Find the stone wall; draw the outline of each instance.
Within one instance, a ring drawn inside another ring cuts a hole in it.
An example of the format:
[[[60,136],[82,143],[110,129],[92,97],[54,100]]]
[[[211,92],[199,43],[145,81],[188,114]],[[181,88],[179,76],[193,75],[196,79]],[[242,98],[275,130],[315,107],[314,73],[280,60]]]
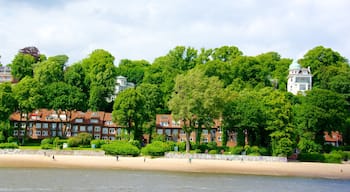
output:
[[[262,156],[258,156],[238,155],[231,155],[211,154],[200,154],[196,153],[196,154],[177,153],[173,152],[170,152],[165,154],[165,158],[172,158],[189,159],[189,158],[193,159],[197,159],[216,160],[220,160],[239,161],[255,161],[274,162],[287,162],[287,158],[285,157]]]
[[[104,156],[106,152],[102,151],[84,150],[32,150],[14,149],[2,149],[1,151],[0,149],[0,154],[15,154],[34,155],[69,155],[88,156]]]

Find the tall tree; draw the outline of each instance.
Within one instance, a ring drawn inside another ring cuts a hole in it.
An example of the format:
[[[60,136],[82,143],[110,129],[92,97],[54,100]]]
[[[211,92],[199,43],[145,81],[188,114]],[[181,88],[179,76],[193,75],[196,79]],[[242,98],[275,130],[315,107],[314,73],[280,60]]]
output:
[[[223,86],[222,82],[216,77],[209,77],[205,76],[204,71],[194,68],[196,69],[191,70],[184,74],[177,76],[175,82],[175,87],[172,96],[171,100],[169,102],[169,107],[175,120],[181,120],[185,122],[182,128],[186,135],[186,152],[189,152],[190,148],[190,135],[192,131],[196,128],[196,123],[200,120],[205,120],[209,123],[214,121],[214,119],[219,117],[221,113],[221,109],[223,101],[221,93]]]
[[[90,109],[95,111],[99,110],[103,110],[107,108],[107,103],[106,98],[110,98],[110,97],[114,92],[115,83],[116,79],[116,68],[114,65],[114,57],[110,53],[106,51],[101,49],[97,49],[92,52],[87,59],[82,60],[82,66],[86,74],[85,79],[85,84],[89,85],[91,90],[90,92],[88,101]]]
[[[131,139],[142,140],[142,131],[141,127],[143,123],[144,119],[145,109],[144,111],[145,98],[140,94],[133,88],[129,88],[119,93],[114,102],[112,115],[113,119],[113,122],[126,127]]]
[[[38,82],[42,83],[43,84],[49,84],[55,82],[59,82],[64,80],[64,69],[65,65],[69,58],[65,55],[56,55],[58,56],[50,57],[44,61],[36,64],[35,68],[34,69],[34,78],[36,78]]]
[[[149,62],[145,60],[138,60],[134,61],[126,59],[122,59],[124,60],[121,60],[116,70],[118,72],[115,72],[119,75],[127,77],[128,81],[131,82],[136,83],[134,84],[139,85],[142,83],[144,76],[145,70],[150,66],[151,66]]]
[[[17,84],[13,87],[14,98],[15,98],[18,104],[18,109],[20,113],[22,119],[22,115],[26,117],[25,135],[23,138],[22,142],[23,144],[24,140],[27,135],[27,130],[29,119],[29,113],[30,113],[35,109],[39,108],[39,106],[43,105],[41,104],[43,101],[43,97],[41,93],[41,87],[38,81],[37,82],[34,78],[27,76],[26,76]]]
[[[9,135],[10,137],[10,126],[8,126],[9,121],[9,117],[15,110],[16,105],[16,101],[13,96],[11,84],[7,83],[0,83],[0,130],[0,138],[1,138],[6,139]],[[1,143],[1,139],[0,140]]]

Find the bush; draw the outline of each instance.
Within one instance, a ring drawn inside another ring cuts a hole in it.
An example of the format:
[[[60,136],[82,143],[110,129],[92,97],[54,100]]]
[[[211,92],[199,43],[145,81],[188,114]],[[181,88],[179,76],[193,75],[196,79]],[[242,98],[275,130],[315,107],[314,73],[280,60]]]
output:
[[[128,142],[140,149],[141,148],[141,144],[139,140],[131,140]]]
[[[67,142],[69,147],[78,147],[81,143],[81,139],[77,137],[73,137],[69,138]]]
[[[255,156],[260,156],[259,149],[259,147],[257,146],[251,146],[253,147],[249,147],[247,150],[247,154],[251,154]]]
[[[101,148],[102,145],[106,144],[106,140],[102,140],[98,139],[99,140],[92,140],[90,143],[95,145],[96,148]]]
[[[7,142],[10,143],[16,142],[16,140],[13,136],[10,136],[7,138]]]
[[[300,153],[298,156],[298,160],[305,162],[324,162],[325,157],[324,156],[324,155],[317,152],[313,152],[309,153]]]
[[[53,140],[49,138],[48,138],[41,140],[41,146],[47,144],[52,144],[53,142]]]
[[[217,150],[217,143],[215,142],[209,142],[207,145],[209,150]]]
[[[259,150],[260,155],[266,156],[270,155],[269,150],[268,149],[264,147],[260,147]]]
[[[89,133],[79,133],[78,136],[75,136],[80,139],[80,143],[78,144],[83,145],[90,145],[90,143],[92,139],[92,135]]]
[[[210,150],[209,153],[210,154],[218,154],[218,151],[213,149],[214,150]]]
[[[48,143],[43,144],[41,145],[41,149],[53,149],[53,145]]]
[[[181,142],[177,144],[179,151],[182,152],[186,150],[186,142]]]
[[[0,143],[0,149],[17,149],[18,147],[17,143]]]
[[[243,147],[241,146],[237,146],[229,148],[229,151],[232,153],[230,154],[240,155],[243,150]]]
[[[141,151],[143,155],[158,156],[164,156],[165,152],[170,151],[172,151],[174,146],[175,146],[175,143],[167,142],[155,141],[150,144],[149,144],[141,150]]]
[[[342,152],[340,151],[332,151],[332,152],[328,154],[324,154],[324,161],[322,162],[331,163],[341,163],[343,158],[342,156]]]
[[[116,155],[126,155],[137,156],[140,154],[140,150],[135,146],[128,142],[122,141],[115,141],[115,142],[108,144],[106,144],[102,145],[102,149],[107,153],[105,154]]]

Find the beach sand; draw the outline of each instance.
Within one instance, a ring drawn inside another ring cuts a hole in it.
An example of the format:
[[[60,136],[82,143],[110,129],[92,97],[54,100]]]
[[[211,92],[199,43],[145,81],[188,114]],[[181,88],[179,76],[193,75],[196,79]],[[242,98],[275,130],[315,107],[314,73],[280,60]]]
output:
[[[220,173],[231,174],[269,175],[272,176],[295,176],[319,178],[350,179],[350,164],[333,164],[321,163],[287,162],[266,162],[244,161],[206,160],[192,159],[191,163],[186,159],[149,158],[139,157],[126,157],[120,156],[118,162],[115,156],[81,156],[55,155],[54,160],[52,156],[36,155],[24,155],[7,154],[3,155],[0,155],[0,167],[33,168],[79,168],[112,169],[139,170],[169,171],[180,172]]]

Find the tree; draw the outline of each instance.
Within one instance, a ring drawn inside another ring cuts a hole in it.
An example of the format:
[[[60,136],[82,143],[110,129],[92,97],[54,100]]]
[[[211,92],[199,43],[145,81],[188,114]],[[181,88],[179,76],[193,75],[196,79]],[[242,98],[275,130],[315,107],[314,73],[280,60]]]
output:
[[[232,46],[221,46],[223,47],[215,48],[214,50],[211,55],[211,57],[214,59],[212,60],[224,61],[222,62],[230,61],[234,59],[239,56],[242,56],[243,54],[244,53],[237,48],[238,47]]]
[[[182,128],[186,134],[186,152],[189,152],[190,148],[190,136],[191,132],[195,129],[197,120],[206,120],[207,123],[213,122],[215,118],[218,118],[220,114],[223,101],[221,93],[223,85],[221,81],[216,77],[209,77],[205,76],[204,71],[194,68],[196,69],[191,70],[184,74],[177,76],[175,82],[175,87],[172,96],[171,100],[169,102],[169,107],[175,120],[181,120],[185,123]],[[197,126],[200,128],[202,126]]]
[[[5,139],[10,135],[10,126],[8,126],[9,124],[9,117],[13,111],[15,111],[16,104],[16,100],[14,99],[12,91],[11,84],[7,83],[1,83],[0,86],[0,138],[2,135],[4,140]]]
[[[162,105],[160,104],[161,98],[161,92],[157,86],[153,84],[150,84],[144,83],[138,86],[137,86],[136,90],[139,94],[143,96],[145,100],[144,107],[144,114],[145,128],[146,128],[145,132],[149,134],[149,140],[151,143],[152,137],[152,133],[155,123],[156,118],[156,114],[160,113],[162,110]]]
[[[303,138],[303,134],[308,133],[306,134],[310,136],[306,139],[311,139],[315,141],[316,144],[323,145],[324,141],[324,132],[327,131],[329,132],[334,131],[344,132],[346,121],[349,114],[347,108],[349,106],[344,97],[344,96],[332,91],[315,88],[308,92],[307,92],[306,96],[299,98],[301,99],[301,103],[295,111],[296,115],[295,120],[299,126],[298,128],[300,137]]]
[[[29,113],[38,108],[42,105],[43,100],[43,96],[41,94],[41,87],[39,83],[34,79],[32,77],[26,76],[17,84],[13,87],[14,98],[15,98],[18,104],[17,108],[20,112],[21,119],[22,117],[23,113],[26,118],[25,135],[26,138],[27,134],[27,130],[29,119]],[[24,142],[24,137],[23,139],[22,142]]]
[[[36,62],[36,60],[34,56],[28,54],[18,53],[15,57],[12,62],[9,66],[11,67],[11,73],[14,78],[20,80],[27,76],[33,77],[33,66]]]
[[[295,132],[294,127],[292,123],[292,106],[289,100],[286,95],[286,93],[278,90],[274,90],[270,88],[262,88],[261,93],[263,98],[262,101],[265,104],[263,112],[266,118],[266,130],[270,133],[272,153],[276,156],[286,156],[291,155],[293,149],[296,145],[295,140]]]
[[[79,63],[76,63],[67,67],[64,73],[64,82],[65,82],[70,85],[80,88],[83,93],[85,93],[87,98],[88,98],[89,93],[90,89],[89,83],[85,82],[86,78],[86,74],[83,67],[81,62],[77,62]]]
[[[116,78],[116,68],[114,65],[114,57],[110,53],[106,51],[101,49],[97,49],[92,52],[87,59],[82,60],[82,66],[85,72],[85,84],[90,86],[90,92],[88,101],[90,109],[94,111],[103,110],[107,108],[106,98],[110,98],[113,93],[114,95],[114,90]]]
[[[55,82],[59,82],[64,80],[64,69],[65,65],[69,58],[65,55],[56,55],[58,56],[50,57],[44,61],[36,64],[36,66],[34,69],[34,78],[36,78],[38,82],[39,82],[45,85],[45,84],[49,84]]]
[[[124,76],[128,78],[128,81],[135,83],[137,85],[141,84],[143,80],[145,71],[149,66],[151,66],[149,62],[144,60],[138,60],[134,61],[126,59],[122,59],[124,60],[121,60],[116,70],[118,75]]]
[[[142,139],[142,132],[141,127],[143,123],[144,118],[145,110],[144,111],[145,98],[140,94],[133,88],[129,88],[119,93],[114,102],[112,115],[113,119],[113,122],[126,127],[128,133],[131,137],[131,139],[140,140]]]

